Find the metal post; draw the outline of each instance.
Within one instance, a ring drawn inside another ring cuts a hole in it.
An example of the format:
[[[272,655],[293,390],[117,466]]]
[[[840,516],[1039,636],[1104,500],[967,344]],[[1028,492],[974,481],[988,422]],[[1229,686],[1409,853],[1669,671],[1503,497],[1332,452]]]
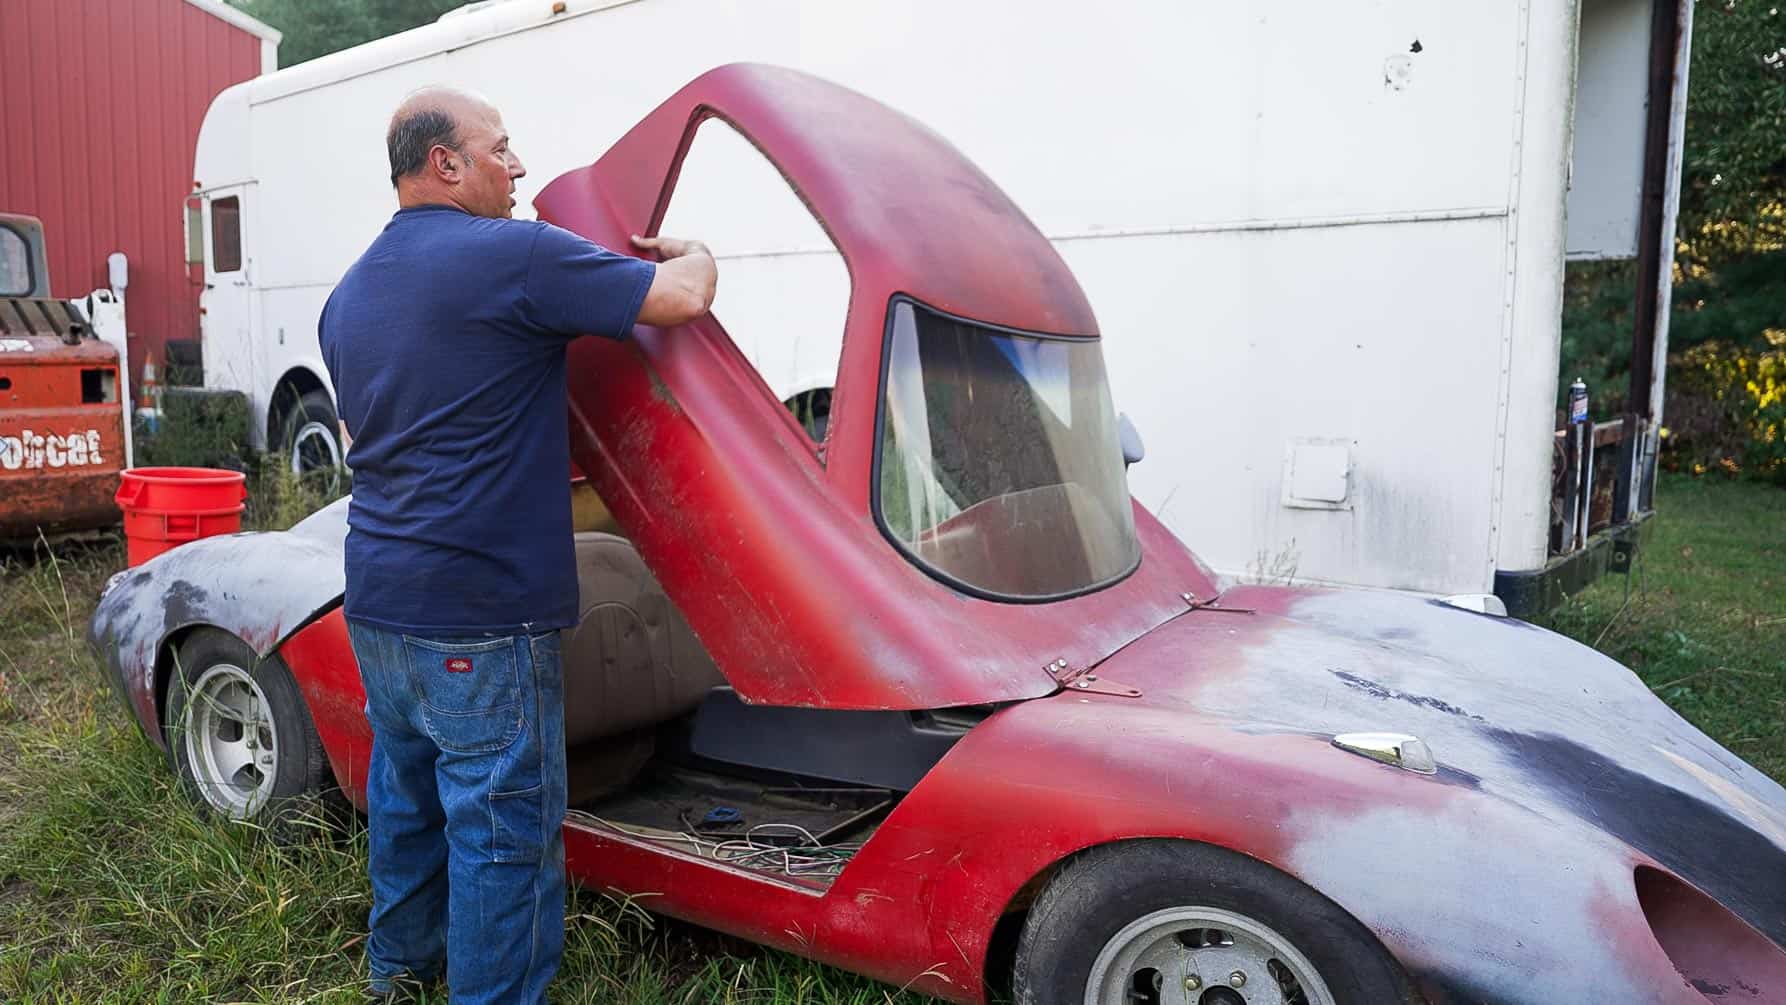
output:
[[[1630,520],[1638,494],[1638,484],[1640,480],[1639,449],[1639,438],[1642,434],[1643,422],[1635,412],[1627,411],[1622,418],[1619,460],[1614,490],[1612,521],[1614,525],[1622,525]]]
[[[1591,534],[1592,502],[1594,479],[1594,458],[1597,436],[1592,422],[1584,422],[1576,426],[1584,440],[1581,454],[1582,487],[1580,493],[1580,512],[1577,524],[1577,549],[1584,547]]]

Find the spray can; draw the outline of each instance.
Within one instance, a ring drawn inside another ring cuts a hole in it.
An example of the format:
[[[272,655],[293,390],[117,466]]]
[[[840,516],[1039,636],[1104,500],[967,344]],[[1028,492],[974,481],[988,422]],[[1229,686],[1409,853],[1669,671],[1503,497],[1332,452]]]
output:
[[[1582,379],[1578,377],[1570,386],[1569,393],[1569,424],[1574,425],[1586,422],[1588,418],[1588,400],[1587,387]]]

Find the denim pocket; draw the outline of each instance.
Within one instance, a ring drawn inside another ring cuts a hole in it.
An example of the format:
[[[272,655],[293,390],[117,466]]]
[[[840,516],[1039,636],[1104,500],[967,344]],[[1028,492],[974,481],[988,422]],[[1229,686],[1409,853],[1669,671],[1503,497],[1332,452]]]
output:
[[[514,638],[507,637],[461,643],[402,636],[412,686],[419,701],[424,725],[432,740],[444,750],[460,753],[476,753],[500,750],[514,741],[523,726]]]
[[[491,822],[491,857],[493,862],[512,863],[539,862],[544,846],[542,831],[544,816],[542,804],[545,792],[543,784],[512,792],[491,791],[489,795]]]

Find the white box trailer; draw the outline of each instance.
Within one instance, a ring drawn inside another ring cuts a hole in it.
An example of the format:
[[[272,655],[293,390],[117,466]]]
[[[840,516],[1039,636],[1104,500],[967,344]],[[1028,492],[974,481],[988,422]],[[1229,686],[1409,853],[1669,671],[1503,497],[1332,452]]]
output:
[[[383,143],[388,115],[407,91],[434,82],[480,90],[500,108],[528,171],[517,212],[556,174],[589,163],[675,88],[714,65],[745,59],[792,66],[853,87],[922,120],[974,159],[1056,243],[1098,312],[1115,399],[1145,435],[1150,455],[1129,473],[1134,494],[1224,574],[1453,594],[1500,592],[1521,609],[1553,597],[1560,573],[1598,569],[1645,512],[1660,403],[1660,366],[1634,375],[1629,415],[1581,441],[1604,443],[1617,493],[1609,531],[1590,538],[1568,491],[1596,467],[1556,463],[1558,349],[1564,257],[1637,257],[1646,279],[1634,341],[1646,363],[1664,352],[1691,0],[1568,0],[1559,3],[1449,4],[1396,0],[1344,4],[919,0],[838,4],[832,0],[510,0],[469,6],[432,24],[234,86],[215,99],[199,134],[190,221],[206,274],[202,324],[205,384],[248,393],[258,446],[323,434],[330,423],[287,421],[298,400],[329,393],[314,329],[327,292],[395,210]],[[826,386],[837,359],[847,274],[828,241],[753,148],[711,121],[697,138],[663,230],[707,239],[722,262],[717,315],[784,399]]]

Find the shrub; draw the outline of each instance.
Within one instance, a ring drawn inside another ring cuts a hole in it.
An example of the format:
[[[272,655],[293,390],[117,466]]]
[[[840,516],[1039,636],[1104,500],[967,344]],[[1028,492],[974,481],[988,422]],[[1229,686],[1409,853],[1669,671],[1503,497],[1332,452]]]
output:
[[[1711,470],[1733,475],[1742,474],[1786,485],[1786,328],[1765,331],[1762,349],[1743,347],[1721,339],[1702,343],[1670,357],[1665,414],[1668,447],[1661,456],[1664,467],[1701,474]]]
[[[217,468],[245,473],[248,497],[242,523],[245,529],[266,530],[285,529],[348,491],[347,473],[317,472],[300,476],[292,472],[287,455],[255,453],[248,447],[248,411],[246,397],[238,393],[171,387],[164,393],[159,424],[153,434],[140,424],[136,432],[134,460],[138,466],[183,466]]]
[[[1727,258],[1712,269],[1694,264],[1678,270],[1672,303],[1666,401],[1663,418],[1667,432],[1660,464],[1667,469],[1688,472],[1718,471],[1786,483],[1786,423],[1780,388],[1786,377],[1786,249],[1769,249]],[[1589,385],[1592,415],[1602,420],[1623,412],[1628,388],[1636,272],[1632,262],[1571,262],[1566,272],[1558,395],[1558,410],[1566,405],[1569,383],[1580,375]]]
[[[219,392],[171,386],[163,392],[159,420],[153,432],[139,419],[134,431],[133,460],[137,466],[179,466],[221,468],[237,471],[244,470],[243,458],[248,456],[248,404],[245,396],[235,392]]]

